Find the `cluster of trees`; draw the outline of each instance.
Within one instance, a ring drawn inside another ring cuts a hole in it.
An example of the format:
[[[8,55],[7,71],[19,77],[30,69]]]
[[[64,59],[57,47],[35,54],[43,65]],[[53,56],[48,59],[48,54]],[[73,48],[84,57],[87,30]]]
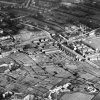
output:
[[[0,14],[0,15],[2,18],[2,20],[0,22],[0,29],[3,30],[3,34],[0,34],[2,36],[13,35],[18,34],[19,30],[23,28],[24,28],[24,26],[20,24],[18,20],[11,20],[17,17],[14,17],[16,16],[11,13],[8,13],[6,14]]]

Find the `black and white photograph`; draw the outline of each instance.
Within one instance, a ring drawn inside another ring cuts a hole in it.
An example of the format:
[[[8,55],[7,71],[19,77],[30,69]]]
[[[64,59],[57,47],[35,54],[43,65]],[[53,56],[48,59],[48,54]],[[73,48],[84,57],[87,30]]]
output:
[[[100,100],[100,0],[0,0],[0,100]]]

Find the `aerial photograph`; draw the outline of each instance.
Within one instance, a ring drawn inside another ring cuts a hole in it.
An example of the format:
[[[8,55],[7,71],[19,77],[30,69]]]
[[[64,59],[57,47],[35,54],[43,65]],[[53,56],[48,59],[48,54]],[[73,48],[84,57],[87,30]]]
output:
[[[0,100],[100,100],[100,0],[0,0]]]

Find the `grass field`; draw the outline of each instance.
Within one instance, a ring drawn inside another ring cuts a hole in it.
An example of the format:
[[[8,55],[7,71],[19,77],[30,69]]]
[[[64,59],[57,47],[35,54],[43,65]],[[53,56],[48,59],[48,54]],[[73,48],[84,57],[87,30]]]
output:
[[[94,96],[93,95],[89,95],[81,93],[74,93],[72,94],[66,94],[60,99],[63,100],[91,100]]]

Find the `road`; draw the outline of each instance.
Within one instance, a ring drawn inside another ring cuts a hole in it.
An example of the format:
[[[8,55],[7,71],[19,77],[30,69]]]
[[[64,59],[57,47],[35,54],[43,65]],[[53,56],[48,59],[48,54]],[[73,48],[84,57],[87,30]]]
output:
[[[17,5],[17,3],[9,2],[5,1],[1,0],[3,1],[0,1],[0,3],[8,4]]]

